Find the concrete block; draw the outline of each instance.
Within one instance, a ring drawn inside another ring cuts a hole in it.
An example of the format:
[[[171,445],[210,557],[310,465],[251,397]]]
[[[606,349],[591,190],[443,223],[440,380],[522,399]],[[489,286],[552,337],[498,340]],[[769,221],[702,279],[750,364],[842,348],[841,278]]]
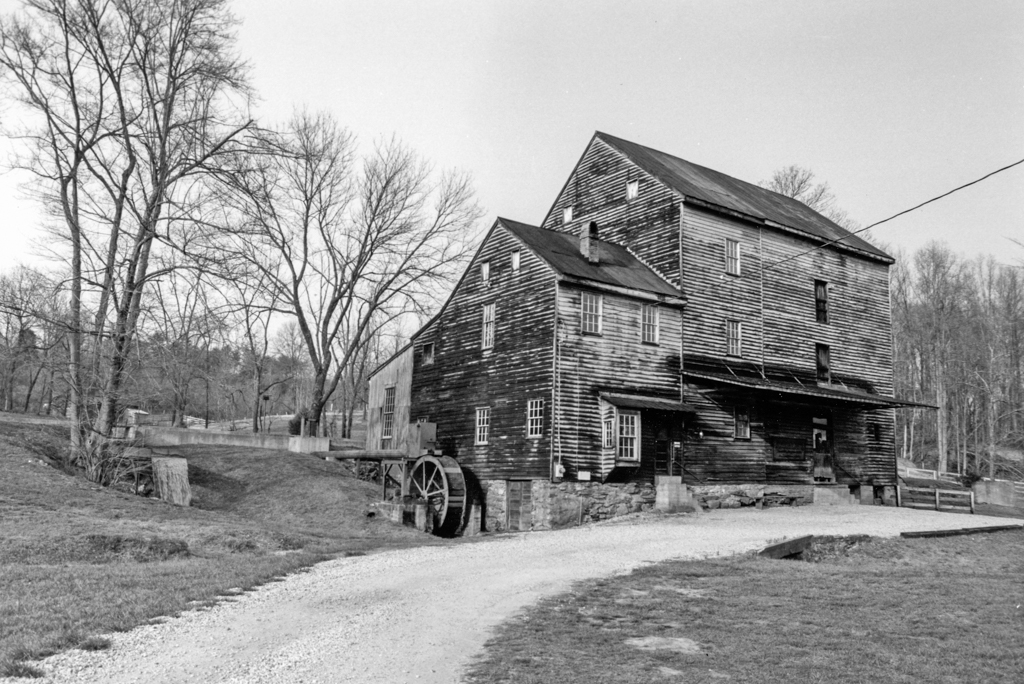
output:
[[[680,476],[655,475],[655,501],[654,506],[655,510],[667,512],[676,512],[685,507],[691,507],[691,499],[689,491]]]
[[[860,502],[850,495],[849,489],[847,485],[838,485],[834,486],[815,486],[813,496],[813,503],[817,505],[856,505]]]
[[[1017,505],[1013,482],[1007,481],[986,481],[982,480],[974,483],[973,487],[976,503],[1013,507]]]

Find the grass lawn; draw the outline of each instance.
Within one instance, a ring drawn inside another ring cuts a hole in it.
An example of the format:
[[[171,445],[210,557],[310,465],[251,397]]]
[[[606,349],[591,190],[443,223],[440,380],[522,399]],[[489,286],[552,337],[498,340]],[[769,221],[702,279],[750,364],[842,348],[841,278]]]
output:
[[[493,682],[581,684],[671,682],[921,682],[1024,682],[1024,532],[1013,531],[948,538],[829,540],[813,548],[812,562],[765,559],[753,556],[703,561],[678,561],[649,566],[624,576],[580,584],[573,591],[545,601],[500,627],[471,671],[468,682]]]
[[[380,494],[374,485],[355,479],[347,465],[298,454],[231,447],[185,447],[194,500],[192,508],[182,508],[97,485],[49,466],[44,457],[63,447],[67,432],[58,423],[29,423],[16,415],[0,415],[0,675],[32,675],[31,661],[69,647],[102,648],[107,644],[95,635],[131,628],[160,616],[171,615],[239,589],[247,589],[328,558],[383,548],[445,543],[438,539],[367,515]]]

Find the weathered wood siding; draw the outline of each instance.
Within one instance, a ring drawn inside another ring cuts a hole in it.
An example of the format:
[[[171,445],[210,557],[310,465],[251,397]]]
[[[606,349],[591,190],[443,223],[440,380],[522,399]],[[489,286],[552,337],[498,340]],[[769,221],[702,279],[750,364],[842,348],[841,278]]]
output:
[[[553,330],[555,317],[555,276],[547,266],[500,225],[492,231],[469,266],[465,276],[440,314],[415,338],[411,419],[437,422],[438,445],[447,454],[452,455],[477,480],[550,477]],[[542,438],[527,438],[527,404],[530,399],[544,400],[544,428]],[[481,349],[483,305],[495,304],[495,332],[493,349]],[[490,407],[490,437],[487,446],[475,446],[476,408]],[[423,346],[429,342],[434,344],[434,363],[423,365]],[[519,274],[511,271],[511,252],[520,249],[521,259]],[[490,282],[482,281],[480,265],[484,260],[490,263]]]
[[[760,365],[783,379],[816,383],[816,344],[829,344],[834,386],[866,390],[892,397],[891,329],[887,264],[826,248],[798,256],[815,246],[811,241],[686,204],[682,222],[685,290],[689,298],[684,334],[684,363],[706,365],[726,364],[736,369]],[[780,443],[783,451],[797,444],[810,442],[812,416],[822,410],[788,404],[776,406],[759,397],[718,391],[722,409],[702,409],[701,419],[711,425],[704,440],[689,445],[686,467],[715,482],[763,476],[767,482],[792,483],[810,481],[810,464],[776,460]],[[834,407],[832,412],[838,481],[892,484],[894,475],[894,411]],[[732,411],[739,402],[766,414],[761,420],[774,427],[746,442],[732,439]],[[726,355],[726,321],[732,319],[743,323],[743,358]],[[815,279],[829,283],[829,322],[818,323],[815,311]],[[742,255],[740,276],[725,274],[725,239],[739,240]],[[703,396],[714,388],[702,385]]]
[[[390,448],[407,451],[407,435],[410,415],[413,350],[409,345],[377,371],[370,379],[368,388],[366,450],[377,450],[383,448],[381,441],[382,422],[385,392],[386,388],[395,387],[395,408],[393,428],[393,440]]]
[[[759,247],[762,240],[762,229],[757,226],[684,204],[681,229],[684,290],[688,300],[684,330],[684,362],[692,355],[714,359],[743,367],[760,365],[762,352],[762,293],[761,276],[762,260]],[[729,319],[741,322],[741,354],[737,357],[727,355],[726,323]],[[737,240],[740,248],[740,274],[735,276],[726,272],[725,244],[728,239]]]
[[[603,297],[602,335],[582,334],[581,288],[561,284],[558,288],[559,343],[557,360],[555,458],[560,456],[571,479],[581,470],[593,472],[592,479],[605,479],[615,466],[614,454],[602,448],[602,413],[599,397],[601,391],[678,398],[680,394],[679,356],[682,313],[678,308],[659,306],[660,330],[658,345],[641,342],[641,301],[629,297],[594,291]],[[653,463],[653,442],[643,441],[642,464]],[[648,434],[641,415],[641,438]],[[653,477],[653,471],[644,470],[640,475]]]
[[[851,386],[869,390],[892,397],[892,343],[889,292],[889,270],[886,264],[827,249],[819,249],[792,260],[796,255],[809,249],[814,245],[793,236],[765,231],[764,260],[771,268],[764,273],[765,327],[765,364],[793,367],[813,378],[815,371],[815,343],[830,344],[833,377]],[[826,281],[829,285],[829,323],[816,323],[814,279]],[[784,259],[792,259],[773,267]]]
[[[594,140],[573,172],[541,226],[548,229],[579,234],[582,227],[595,220],[598,224],[600,238],[628,246],[658,272],[673,282],[678,282],[679,201],[673,191],[638,167],[618,151],[599,140]],[[626,184],[634,180],[638,181],[638,196],[632,200],[626,200]],[[563,223],[563,210],[569,206],[573,206],[573,220],[568,224]]]

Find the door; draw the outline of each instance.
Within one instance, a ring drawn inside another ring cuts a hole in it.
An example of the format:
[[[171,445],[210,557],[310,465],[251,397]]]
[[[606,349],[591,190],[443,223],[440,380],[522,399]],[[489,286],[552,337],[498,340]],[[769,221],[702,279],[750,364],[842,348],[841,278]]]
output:
[[[813,478],[815,482],[835,482],[835,478],[833,466],[834,461],[832,428],[830,416],[813,417],[812,434],[812,444],[814,463]]]
[[[509,480],[507,484],[507,498],[506,502],[507,522],[507,529],[513,531],[529,531],[532,526],[532,482],[528,480]]]

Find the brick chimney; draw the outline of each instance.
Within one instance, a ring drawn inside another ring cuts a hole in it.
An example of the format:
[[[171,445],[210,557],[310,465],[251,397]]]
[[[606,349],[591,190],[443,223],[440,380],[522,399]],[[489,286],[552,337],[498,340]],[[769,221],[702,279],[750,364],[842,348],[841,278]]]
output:
[[[598,225],[596,221],[590,221],[589,225],[581,226],[580,245],[581,254],[586,258],[589,263],[594,264],[599,264],[598,247],[596,242],[598,238]]]

